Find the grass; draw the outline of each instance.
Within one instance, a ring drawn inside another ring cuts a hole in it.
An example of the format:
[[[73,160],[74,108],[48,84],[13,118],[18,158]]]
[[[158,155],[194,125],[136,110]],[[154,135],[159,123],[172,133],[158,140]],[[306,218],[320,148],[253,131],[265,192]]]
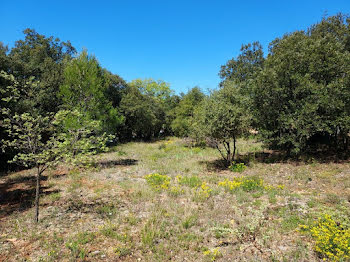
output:
[[[263,149],[261,144],[252,139],[238,141],[240,157],[237,161],[248,166],[241,172],[233,172],[216,165],[221,156],[212,148],[188,147],[182,139],[171,138],[151,143],[133,142],[117,146],[113,151],[100,155],[100,161],[107,164],[88,170],[71,169],[66,172],[51,169],[49,179],[43,181],[42,202],[39,225],[32,222],[34,208],[16,206],[12,209],[5,205],[0,207],[6,211],[0,221],[0,261],[194,261],[320,261],[320,254],[316,252],[313,236],[298,232],[299,225],[313,225],[325,212],[344,225],[350,224],[349,191],[350,187],[349,162],[335,163],[279,161],[259,158]],[[33,186],[28,180],[33,171],[28,170],[6,175],[0,181],[0,186],[7,187],[9,192],[24,191]],[[232,181],[224,187],[218,184],[223,181]],[[145,178],[148,174],[160,174],[154,177]]]

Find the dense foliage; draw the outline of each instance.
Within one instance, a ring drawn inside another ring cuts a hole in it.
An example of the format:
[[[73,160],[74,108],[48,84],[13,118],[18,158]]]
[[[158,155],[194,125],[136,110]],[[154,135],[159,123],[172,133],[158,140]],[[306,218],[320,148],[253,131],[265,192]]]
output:
[[[350,31],[349,18],[340,14],[332,17],[323,18],[321,22],[304,31],[297,31],[276,39],[270,43],[268,56],[263,60],[261,48],[257,43],[243,47],[241,55],[236,59],[231,60],[221,70],[223,82],[234,81],[249,91],[247,95],[251,100],[251,108],[254,115],[254,126],[260,133],[264,141],[269,147],[296,154],[317,149],[323,144],[327,145],[326,149],[347,150],[350,122],[349,101],[350,103],[349,68],[350,51],[349,47]]]

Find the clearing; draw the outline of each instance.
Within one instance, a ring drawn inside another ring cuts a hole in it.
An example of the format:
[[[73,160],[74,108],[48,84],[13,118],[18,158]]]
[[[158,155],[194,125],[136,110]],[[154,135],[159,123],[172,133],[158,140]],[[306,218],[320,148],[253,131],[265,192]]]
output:
[[[239,154],[249,156],[247,168],[241,172],[234,172],[217,166],[220,157],[215,149],[191,147],[184,141],[175,137],[150,143],[135,142],[119,145],[108,153],[100,155],[97,167],[86,170],[70,169],[63,167],[47,172],[43,179],[39,224],[33,222],[34,170],[27,170],[0,176],[0,261],[287,261],[321,261],[314,249],[314,241],[309,234],[300,232],[299,225],[309,224],[326,213],[340,219],[350,217],[350,165],[348,161],[338,162],[282,162],[263,151],[261,144],[252,140],[240,140],[238,144]],[[159,174],[148,178],[149,184],[144,176],[155,173]],[[246,185],[238,178],[247,176]],[[225,179],[236,182],[230,184]]]

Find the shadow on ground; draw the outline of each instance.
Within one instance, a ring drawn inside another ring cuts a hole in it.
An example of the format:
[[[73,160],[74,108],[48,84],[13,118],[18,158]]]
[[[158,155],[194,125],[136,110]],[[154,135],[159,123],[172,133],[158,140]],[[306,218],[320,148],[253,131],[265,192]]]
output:
[[[35,199],[35,194],[36,176],[32,175],[33,176],[18,177],[13,179],[9,179],[0,185],[0,219],[12,214],[13,212],[20,211],[24,211],[32,207]],[[41,183],[41,188],[40,195],[48,195],[59,192],[59,190],[54,190],[50,189],[50,186],[44,185],[48,177],[43,175]]]
[[[98,166],[102,168],[111,168],[115,166],[128,166],[137,165],[138,161],[139,160],[133,159],[120,159],[118,160],[106,160],[98,162],[97,165]]]
[[[267,164],[282,163],[289,163],[297,165],[304,164],[309,164],[317,162],[320,163],[343,163],[349,161],[349,155],[329,154],[325,154],[321,152],[313,152],[313,153],[296,156],[291,156],[285,153],[277,151],[267,151],[262,152],[257,152],[240,155],[236,156],[236,163],[243,163],[248,166],[251,163],[263,163]],[[200,164],[205,165],[208,171],[220,171],[228,169],[228,164],[224,160],[220,159],[216,159],[209,161],[200,161]]]

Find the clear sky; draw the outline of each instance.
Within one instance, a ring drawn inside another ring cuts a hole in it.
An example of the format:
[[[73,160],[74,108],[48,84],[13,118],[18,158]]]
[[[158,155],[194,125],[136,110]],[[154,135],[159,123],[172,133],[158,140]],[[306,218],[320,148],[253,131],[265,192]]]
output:
[[[218,0],[206,1],[176,0],[114,1],[74,1],[50,1],[46,0],[36,1],[0,0],[0,40],[11,47],[16,40],[23,38],[22,30],[29,27],[44,35],[57,37],[64,41],[69,40],[80,51],[84,48],[95,55],[104,67],[128,81],[137,78],[148,78],[161,79],[171,84],[171,88],[178,93],[197,85],[204,89],[216,88],[220,80],[218,74],[220,67],[229,59],[237,55],[242,44],[259,40],[266,50],[268,43],[275,38],[298,29],[305,29],[310,25],[319,21],[325,13],[331,15],[341,12],[350,14],[350,0],[325,0],[309,1],[305,0],[271,1],[256,0],[246,1],[224,1]]]

